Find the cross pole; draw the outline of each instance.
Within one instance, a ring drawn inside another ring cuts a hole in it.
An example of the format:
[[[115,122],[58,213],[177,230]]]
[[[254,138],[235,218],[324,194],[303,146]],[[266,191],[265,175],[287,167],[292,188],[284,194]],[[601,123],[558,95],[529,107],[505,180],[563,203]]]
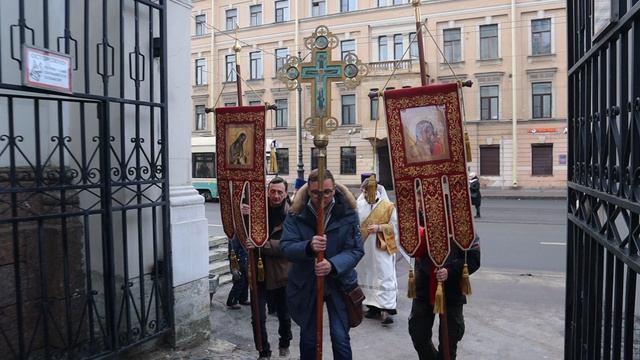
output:
[[[320,192],[322,194],[326,168],[326,149],[329,142],[329,136],[338,126],[338,121],[330,116],[331,102],[331,87],[333,82],[342,81],[346,87],[352,89],[359,85],[361,80],[368,72],[367,66],[361,62],[355,54],[350,53],[340,60],[332,61],[331,50],[337,47],[339,43],[338,38],[330,32],[326,26],[322,25],[317,27],[312,36],[305,39],[305,46],[312,51],[311,61],[306,65],[302,65],[302,58],[288,56],[287,61],[279,71],[279,77],[291,91],[295,90],[301,82],[310,82],[312,90],[312,105],[311,116],[305,120],[304,126],[313,136],[315,146],[318,150],[318,183]],[[324,289],[324,276],[317,276],[316,281],[316,360],[322,359]],[[317,212],[316,235],[324,235],[324,226],[325,218],[324,209],[321,205]],[[325,252],[319,252],[316,257],[316,263],[324,260]]]

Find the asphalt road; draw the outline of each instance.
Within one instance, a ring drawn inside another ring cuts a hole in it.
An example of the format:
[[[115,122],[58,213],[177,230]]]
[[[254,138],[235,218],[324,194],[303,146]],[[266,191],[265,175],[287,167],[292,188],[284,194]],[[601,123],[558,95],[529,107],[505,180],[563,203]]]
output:
[[[551,199],[538,200],[498,199],[483,199],[481,210],[482,217],[475,220],[476,232],[481,236],[482,254],[482,266],[488,268],[529,273],[542,271],[547,272],[564,272],[566,261],[566,201]],[[209,235],[224,235],[221,223],[219,203],[209,202],[206,206],[206,215],[209,222]]]

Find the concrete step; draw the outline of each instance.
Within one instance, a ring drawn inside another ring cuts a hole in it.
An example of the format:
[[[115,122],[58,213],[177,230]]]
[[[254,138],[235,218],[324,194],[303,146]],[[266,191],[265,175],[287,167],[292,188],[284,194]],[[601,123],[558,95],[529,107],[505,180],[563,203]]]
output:
[[[209,248],[215,248],[222,247],[227,248],[227,243],[228,241],[226,236],[212,236],[210,237],[209,238]]]
[[[209,263],[213,263],[213,262],[225,260],[225,262],[228,258],[228,251],[226,247],[224,248],[214,248],[209,250]]]
[[[222,275],[223,274],[230,273],[229,264],[230,263],[226,260],[222,261],[219,261],[213,262],[209,264],[209,273]]]
[[[225,284],[233,282],[232,281],[232,276],[229,272],[229,274],[225,274],[220,276],[219,279],[219,286],[221,286]]]

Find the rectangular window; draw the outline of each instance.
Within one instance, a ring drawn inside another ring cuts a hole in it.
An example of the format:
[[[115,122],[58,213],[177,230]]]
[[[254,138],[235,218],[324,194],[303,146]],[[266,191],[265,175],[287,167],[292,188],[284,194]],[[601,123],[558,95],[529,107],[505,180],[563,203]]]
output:
[[[388,53],[387,36],[379,36],[378,39],[378,55],[379,61],[387,61],[388,59]]]
[[[405,4],[407,0],[393,0],[393,5],[398,5]]]
[[[317,1],[312,0],[312,16],[321,16],[326,15],[326,1],[323,0]]]
[[[256,5],[251,5],[250,8],[250,26],[257,26],[262,25],[262,7],[261,3]]]
[[[226,30],[234,30],[237,23],[237,9],[228,9],[230,10],[226,10]]]
[[[318,159],[319,151],[317,148],[313,147],[311,149],[311,170],[316,169],[317,169],[318,165]]]
[[[481,115],[481,120],[497,120],[499,117],[498,109],[499,103],[499,90],[497,85],[492,85],[490,86],[480,86],[480,93]]]
[[[498,24],[492,24],[490,25],[484,25],[480,26],[480,59],[484,60],[489,59],[498,59]]]
[[[356,174],[356,147],[341,147],[340,150],[341,151],[340,156],[340,174]]]
[[[282,68],[286,60],[288,53],[288,49],[286,48],[277,48],[279,49],[275,49],[275,72],[277,73],[280,68]]]
[[[378,0],[377,2],[377,6],[379,7],[388,6],[390,1],[391,0]]]
[[[451,29],[444,29],[443,34],[444,55],[446,60],[451,63],[454,62],[458,62],[462,61],[461,52],[461,28],[453,28]]]
[[[551,54],[551,19],[547,18],[548,19],[539,19],[531,21],[531,32],[532,55],[544,55]]]
[[[287,148],[277,148],[276,151],[276,155],[278,167],[278,172],[279,174],[288,175],[289,173],[289,149]]]
[[[500,176],[500,149],[499,145],[480,145],[480,175],[485,176]]]
[[[531,144],[532,158],[532,176],[548,176],[553,175],[553,144]]]
[[[226,81],[236,81],[236,77],[235,68],[236,67],[235,60],[235,55],[231,54],[233,55],[226,55],[225,58],[225,74]]]
[[[351,39],[352,40],[345,40],[341,41],[341,59],[345,59],[344,58],[348,53],[352,53],[355,52],[355,40]]]
[[[403,53],[403,37],[401,34],[397,34],[395,35],[394,36],[394,59],[399,61],[402,57]]]
[[[206,130],[207,128],[206,115],[205,110],[205,106],[203,105],[196,105],[195,108],[195,117],[196,119],[195,130],[199,131]]]
[[[356,118],[355,99],[356,99],[355,95],[342,95],[342,125],[355,125],[356,121],[355,116]]]
[[[411,59],[415,59],[419,58],[419,54],[418,41],[422,41],[422,39],[417,39],[416,33],[412,31],[409,35],[410,46],[409,53]]]
[[[370,103],[370,119],[373,121],[379,120],[379,99],[380,98],[376,97],[375,98],[371,98]],[[376,91],[377,93],[378,89],[376,88],[372,89],[370,90],[372,91]]]
[[[551,118],[552,94],[552,87],[551,82],[542,82],[538,83],[532,83],[532,118]]]
[[[288,127],[288,100],[286,99],[276,99],[275,104],[277,106],[276,115],[276,122],[275,126],[278,128]]]
[[[205,58],[195,59],[195,84],[198,85],[203,85],[207,84],[207,79],[206,60]]]
[[[251,52],[250,55],[250,79],[262,79],[263,77],[262,52],[258,51],[256,52]]]
[[[195,35],[197,36],[201,36],[206,34],[206,15],[202,14],[200,15],[196,15],[195,18]]]
[[[289,20],[289,1],[287,0],[280,0],[275,2],[275,21],[276,23],[280,22],[284,22]]]
[[[192,153],[192,178],[216,178],[216,171],[215,152],[209,152],[207,153]]]
[[[340,0],[340,11],[343,12],[347,12],[355,10],[355,0]]]
[[[237,106],[237,103],[235,102],[225,102],[224,105],[226,107],[233,107]]]
[[[249,105],[252,106],[262,105],[262,102],[259,100],[251,100],[250,102],[249,100]]]

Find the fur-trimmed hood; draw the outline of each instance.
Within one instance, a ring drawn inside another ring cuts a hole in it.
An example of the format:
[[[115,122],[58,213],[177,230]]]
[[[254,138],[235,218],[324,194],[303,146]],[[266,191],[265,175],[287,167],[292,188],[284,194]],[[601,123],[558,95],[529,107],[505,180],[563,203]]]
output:
[[[308,191],[307,193],[308,184],[305,184],[297,191],[292,204],[291,203],[290,212],[293,214],[299,215],[305,209],[306,205],[309,200]],[[336,190],[336,196],[342,196],[347,207],[354,210],[357,210],[357,203],[355,198],[351,192],[347,187],[339,183],[335,182]]]

